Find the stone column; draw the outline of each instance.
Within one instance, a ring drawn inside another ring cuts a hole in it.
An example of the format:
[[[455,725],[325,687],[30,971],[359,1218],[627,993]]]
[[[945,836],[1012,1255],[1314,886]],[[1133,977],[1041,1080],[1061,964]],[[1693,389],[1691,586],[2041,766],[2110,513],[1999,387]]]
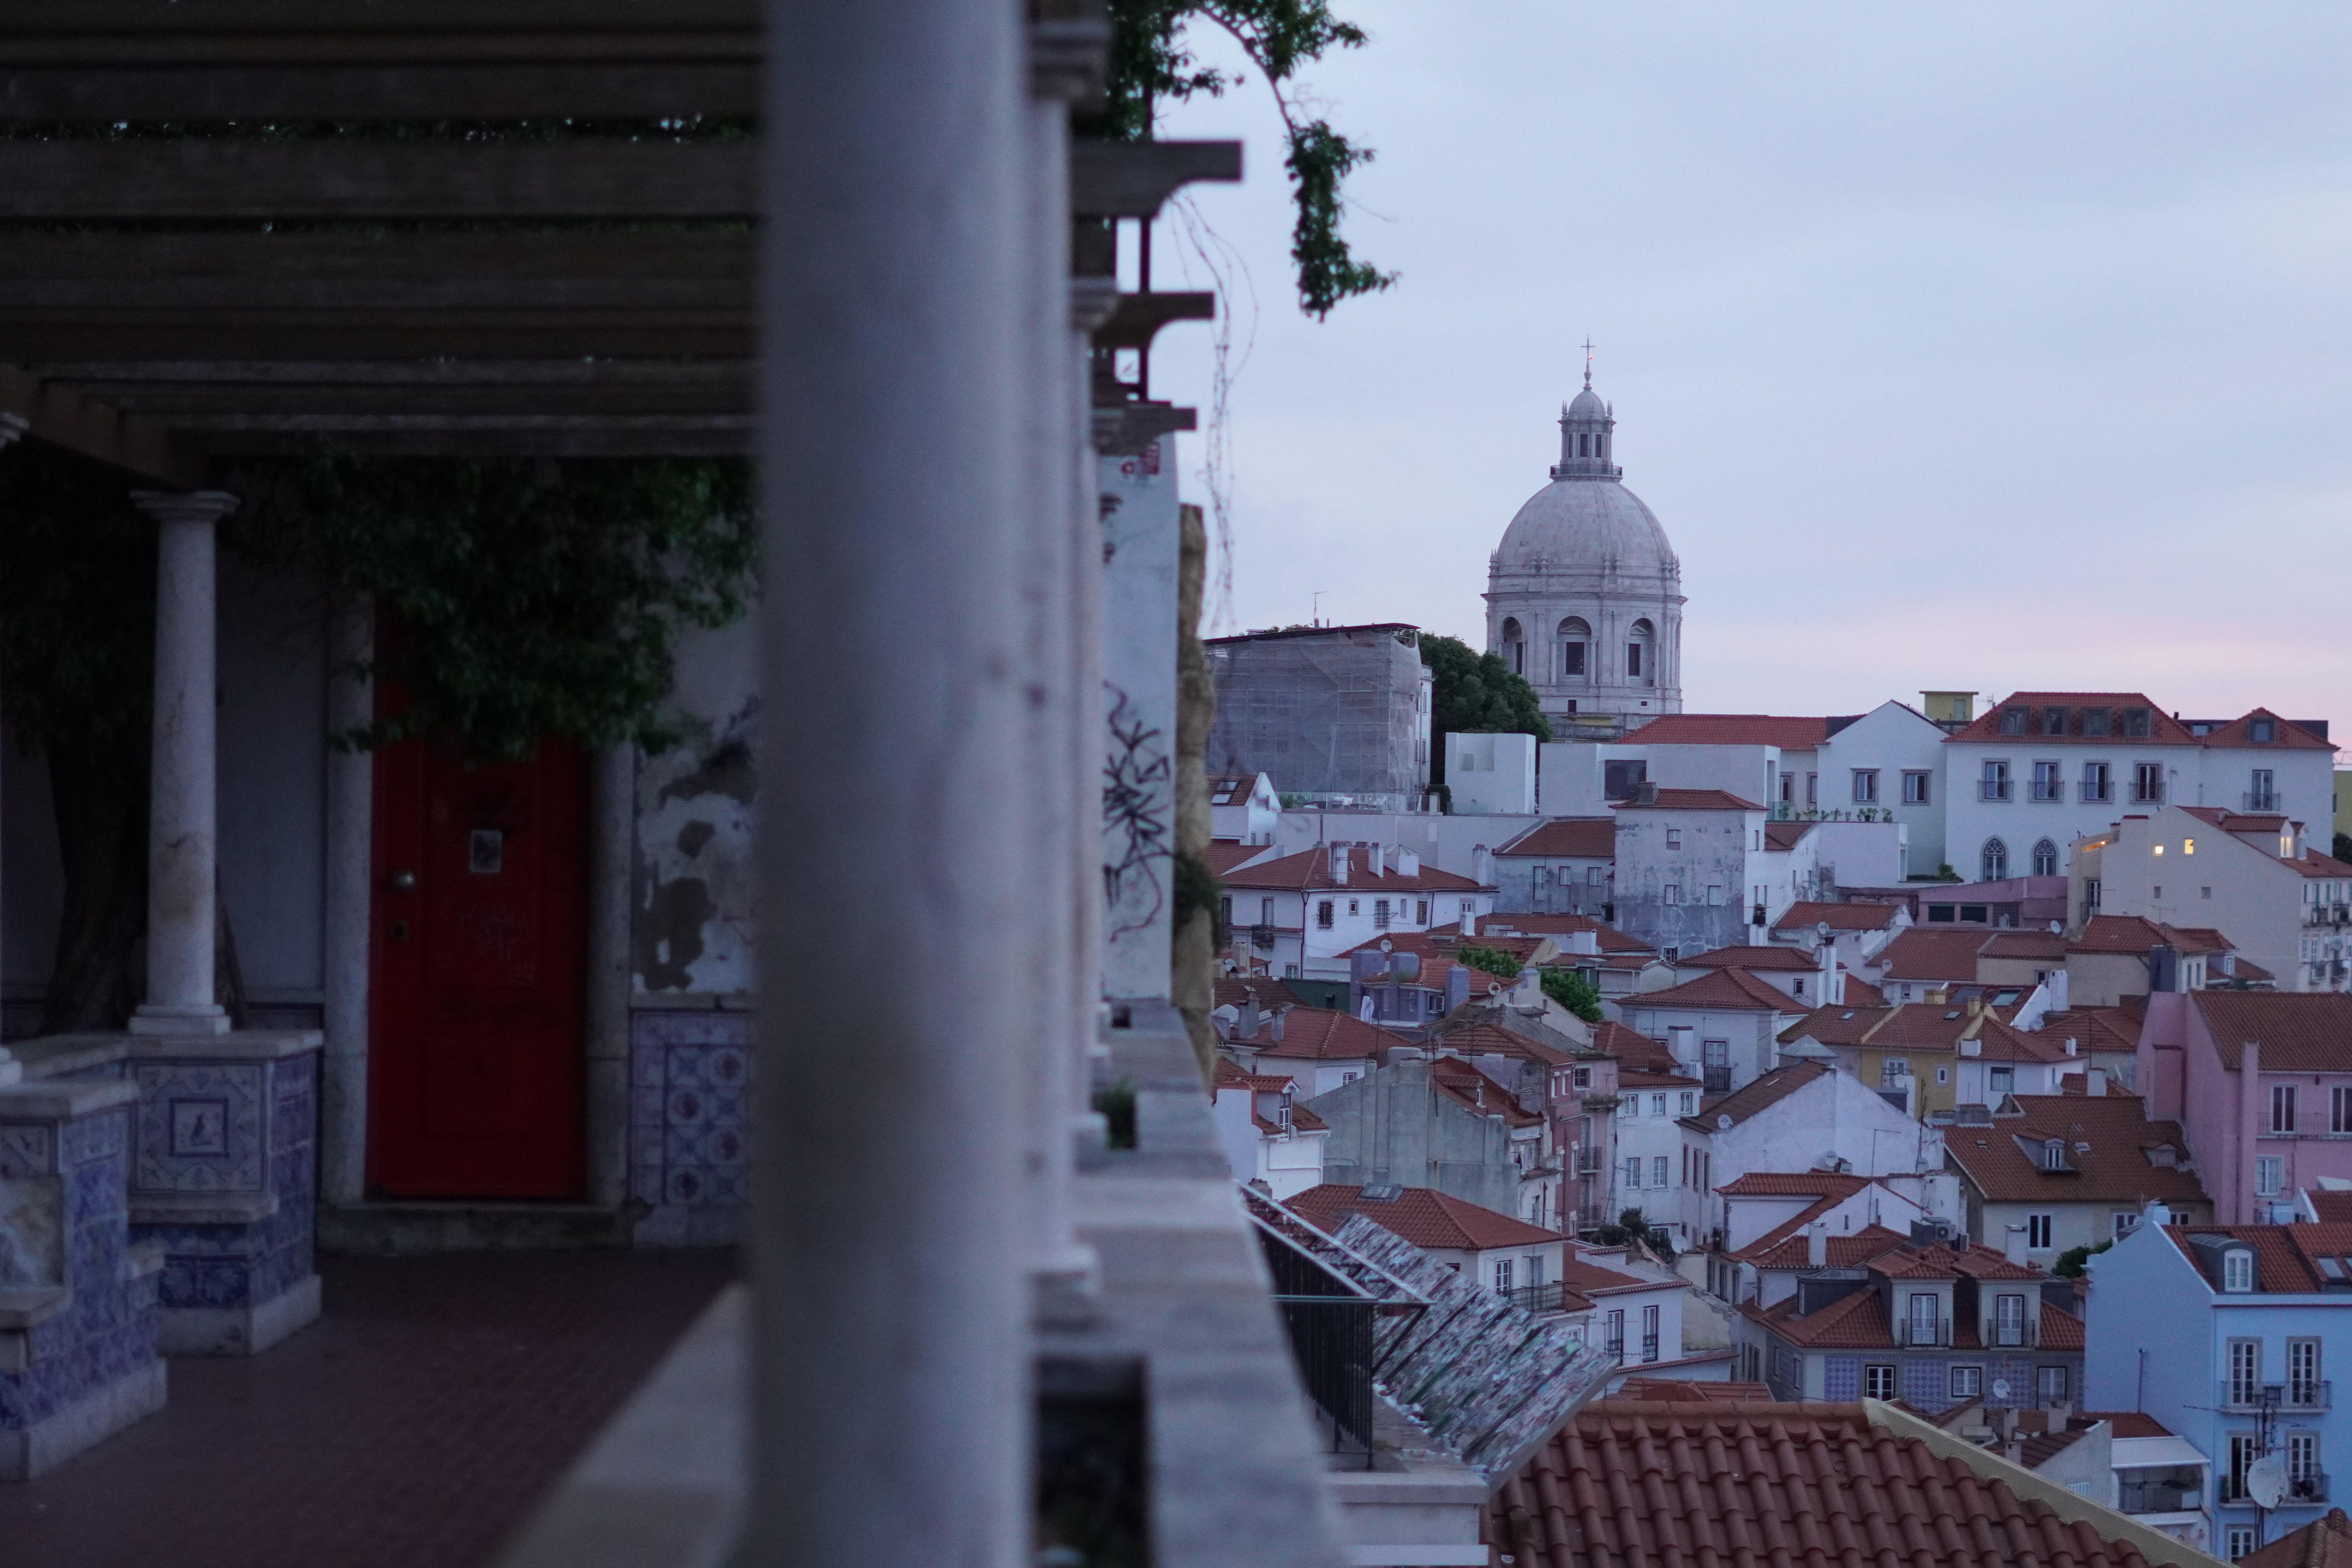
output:
[[[146,999],[130,1023],[134,1034],[195,1035],[226,1033],[231,1023],[215,999],[216,848],[215,800],[215,525],[239,503],[226,491],[139,491],[131,499],[159,525]]]
[[[324,930],[326,1000],[320,1137],[321,1198],[330,1207],[359,1204],[364,1197],[373,891],[373,752],[338,749],[328,755]],[[336,605],[329,626],[328,725],[331,734],[345,732],[369,721],[373,712],[373,682],[352,672],[373,655],[373,606],[366,597],[353,596]]]
[[[1017,582],[1024,484],[1023,222],[1024,7],[1013,0],[778,0],[769,7],[761,466],[764,481],[761,984],[749,1237],[753,1288],[751,1499],[744,1561],[863,1568],[1007,1568],[1032,1556],[1030,1371],[1020,1152],[1024,1142],[1024,1043],[1038,1021],[1022,968],[1037,894],[1025,864],[1022,621]],[[885,952],[916,954],[860,1007],[853,1026],[795,1004],[812,961]],[[890,1086],[887,1128],[870,1114],[876,1084]]]

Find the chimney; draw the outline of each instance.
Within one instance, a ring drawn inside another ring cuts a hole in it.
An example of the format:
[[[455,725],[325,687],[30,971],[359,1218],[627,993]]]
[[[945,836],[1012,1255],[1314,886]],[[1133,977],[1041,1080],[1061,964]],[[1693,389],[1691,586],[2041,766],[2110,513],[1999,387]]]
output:
[[[1446,978],[1446,997],[1448,1012],[1453,1012],[1465,1005],[1469,1000],[1470,974],[1468,967],[1458,963],[1450,967]]]
[[[1269,1036],[1272,1042],[1278,1044],[1283,1040],[1286,1016],[1293,1004],[1286,1004],[1270,1016]]]
[[[1347,844],[1336,843],[1329,846],[1329,858],[1328,872],[1331,879],[1336,885],[1346,886],[1349,881],[1349,847]]]
[[[2024,1268],[2028,1262],[2027,1229],[2022,1225],[2009,1225],[2004,1229],[2003,1257],[2009,1263]]]
[[[1492,882],[1492,852],[1486,845],[1480,844],[1474,847],[1472,854],[1472,879],[1483,887]]]
[[[1828,1229],[1826,1220],[1816,1220],[1807,1228],[1808,1265],[1813,1268],[1826,1268],[1828,1261]]]
[[[1235,1027],[1238,1037],[1245,1041],[1255,1039],[1260,1024],[1261,1016],[1255,987],[1244,987],[1244,1001],[1238,1011]]]
[[[1459,926],[1462,940],[1466,941],[1473,939],[1477,935],[1476,924],[1478,917],[1470,907],[1469,901],[1465,899],[1462,906]]]
[[[2085,1093],[2090,1096],[2100,1097],[2107,1093],[2107,1073],[2103,1069],[2093,1068],[2087,1070]]]

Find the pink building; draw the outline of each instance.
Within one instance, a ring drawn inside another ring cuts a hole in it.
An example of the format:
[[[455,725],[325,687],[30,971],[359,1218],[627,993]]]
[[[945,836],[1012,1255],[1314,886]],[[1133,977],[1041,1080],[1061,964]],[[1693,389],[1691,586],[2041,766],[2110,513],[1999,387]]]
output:
[[[2137,1068],[2151,1119],[2179,1121],[2221,1225],[2282,1223],[2292,1217],[2294,1194],[2328,1176],[2352,1180],[2352,995],[2243,991],[2152,994],[2138,1046]]]

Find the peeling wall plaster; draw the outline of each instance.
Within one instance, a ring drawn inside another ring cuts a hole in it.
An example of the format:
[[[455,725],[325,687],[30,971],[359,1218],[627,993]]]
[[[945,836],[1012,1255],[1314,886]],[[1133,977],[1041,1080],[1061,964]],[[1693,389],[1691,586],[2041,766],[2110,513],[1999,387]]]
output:
[[[637,771],[632,942],[633,985],[637,994],[747,994],[751,986],[757,932],[756,879],[751,852],[759,780],[757,775],[759,700],[755,688],[757,638],[748,619],[726,629],[695,634],[681,641],[672,700],[698,726],[692,740],[666,755],[642,758]]]

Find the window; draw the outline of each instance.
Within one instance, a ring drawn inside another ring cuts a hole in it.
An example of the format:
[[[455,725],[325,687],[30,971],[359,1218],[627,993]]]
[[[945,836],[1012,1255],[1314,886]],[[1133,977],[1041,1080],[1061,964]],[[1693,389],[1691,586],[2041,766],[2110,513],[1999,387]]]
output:
[[[2284,1160],[2281,1156],[2259,1156],[2256,1161],[2256,1193],[2258,1196],[2273,1197],[2278,1196],[2283,1187]]]
[[[1865,1397],[1884,1401],[1892,1401],[1896,1395],[1896,1367],[1890,1363],[1865,1363],[1864,1370],[1864,1393]]]
[[[2112,1216],[2111,1233],[2116,1239],[2120,1239],[2137,1227],[2141,1216],[2137,1211],[2124,1210],[2115,1212]]]
[[[1806,804],[1811,806],[1819,804],[1819,773],[1809,772],[1806,775]]]
[[[1795,774],[1791,772],[1782,770],[1779,774],[1779,800],[1784,804],[1793,804],[1794,798]]]
[[[1686,1116],[1696,1114],[1697,1110],[1697,1094],[1693,1091],[1683,1091],[1679,1096],[1680,1114]]]
[[[1906,1342],[1915,1345],[1930,1345],[1938,1342],[1937,1330],[1940,1318],[1940,1297],[1934,1292],[1912,1292],[1907,1300],[1908,1330]]]
[[[2233,1406],[2253,1405],[2259,1402],[2261,1377],[2261,1343],[2257,1339],[2231,1339],[2226,1348],[2227,1394],[2229,1404]],[[2242,1254],[2231,1253],[2232,1258]]]
[[[2067,710],[2063,707],[2045,707],[2041,711],[2041,725],[2040,733],[2044,736],[2063,736],[2067,731]]]
[[[1360,913],[1360,900],[1355,899],[1348,900],[1347,913],[1351,918],[1357,917]]]
[[[1624,1344],[1625,1315],[1623,1310],[1612,1310],[1604,1316],[1604,1347],[1608,1353],[1622,1363],[1623,1359]]]
[[[2104,737],[2111,734],[2111,710],[2105,707],[2090,707],[2081,710],[2081,733],[2086,737]]]
[[[1589,886],[1597,888],[1602,886],[1604,881],[1604,868],[1597,865],[1587,868],[1587,882]]]
[[[2150,711],[2147,708],[2133,707],[2122,710],[2122,734],[2126,738],[2147,738],[2150,733]]]
[[[1629,679],[1640,679],[1643,675],[1643,662],[1644,645],[1637,640],[1627,644],[1627,672]]]
[[[1999,721],[1999,732],[2005,736],[2021,736],[2028,732],[2030,710],[2019,707],[2011,707],[2001,710]]]
[[[2041,1169],[2049,1173],[2062,1173],[2069,1170],[2064,1140],[2057,1138],[2044,1140],[2042,1148]]]
[[[2246,1472],[2262,1455],[2263,1450],[2259,1435],[2248,1432],[2231,1433],[2228,1439],[2228,1460],[2223,1487],[2223,1497],[2233,1501],[2246,1497]]]
[[[2296,1337],[2287,1340],[2287,1402],[2292,1407],[2317,1407],[2321,1403],[2321,1341],[2317,1338]]]
[[[1802,1000],[1805,995],[1805,979],[1800,975],[1793,980],[1792,988],[1792,994],[1795,999]]]
[[[1385,898],[1374,900],[1374,922],[1376,930],[1388,930],[1391,924],[1391,901]]]
[[[2224,1254],[2223,1289],[2231,1293],[2251,1293],[2254,1286],[2253,1257],[2251,1250],[2231,1250]]]
[[[1525,670],[1524,632],[1516,618],[1506,618],[1501,628],[1505,653],[1513,673],[1524,676]]]
[[[1425,926],[1429,921],[1429,904],[1427,900],[1415,900],[1415,909],[1414,924]]]
[[[1624,1185],[1629,1189],[1639,1189],[1642,1184],[1643,1163],[1641,1156],[1627,1156],[1624,1163]]]
[[[2163,798],[2164,771],[2162,763],[2140,763],[2134,765],[2132,801],[2136,804],[2159,803]]]
[[[2289,1431],[2286,1439],[2286,1469],[2296,1496],[2307,1495],[2316,1489],[2315,1484],[2321,1476],[2318,1459],[2318,1434],[2313,1430]]]
[[[2048,1213],[2028,1214],[2026,1224],[2028,1248],[2034,1250],[2050,1249],[2053,1244],[2054,1215]]]
[[[2032,875],[2039,877],[2053,877],[2059,873],[2059,856],[2057,848],[2052,840],[2044,838],[2037,841],[2032,851]]]
[[[1670,1160],[1668,1156],[1660,1155],[1653,1157],[1651,1186],[1663,1189],[1670,1185]]]
[[[1580,618],[1570,617],[1559,623],[1558,653],[1559,671],[1561,679],[1582,679],[1587,672],[1587,648],[1590,633],[1589,626]]]
[[[2009,760],[1992,759],[1982,763],[1979,789],[1980,798],[1986,801],[2007,801],[2012,798],[2013,788]]]
[[[2243,1526],[2231,1526],[2225,1531],[2225,1549],[2227,1559],[2233,1562],[2252,1554],[2256,1548],[2254,1529]]]
[[[1330,929],[1334,923],[1334,907],[1333,900],[1326,899],[1318,901],[1317,911],[1317,921],[1318,929]]]
[[[1650,1098],[1650,1112],[1653,1116],[1663,1117],[1666,1115],[1666,1096],[1663,1093],[1654,1093]]]
[[[1708,1039],[1701,1042],[1703,1090],[1708,1093],[1725,1093],[1730,1090],[1728,1055],[1728,1041],[1717,1039]]]
[[[1661,1358],[1661,1308],[1655,1304],[1644,1306],[1642,1310],[1642,1360],[1645,1363],[1654,1363]]]
[[[1982,1367],[1956,1365],[1949,1369],[1948,1385],[1948,1396],[1956,1402],[1973,1400],[1980,1397],[1982,1386]]]
[[[2033,763],[2031,788],[2031,799],[2037,802],[2049,802],[2063,800],[2063,763],[2052,760],[2040,760]]]
[[[1573,1088],[1577,1089],[1589,1089],[1591,1086],[1591,1070],[1589,1067],[1573,1068],[1571,1080]]]
[[[1654,681],[1655,671],[1650,655],[1650,647],[1655,637],[1654,628],[1647,618],[1634,621],[1631,628],[1627,649],[1626,673],[1628,679],[1648,683]]]
[[[1493,1266],[1494,1288],[1497,1292],[1507,1293],[1511,1290],[1513,1284],[1513,1260],[1507,1258],[1496,1260]]]
[[[1662,902],[1666,905],[1678,905],[1681,901],[1681,889],[1679,884],[1670,883],[1663,885],[1662,893]]]
[[[1937,1068],[1936,1080],[1939,1085],[1948,1084],[1949,1080],[1949,1068],[1940,1067]]]
[[[1907,1058],[1888,1057],[1882,1059],[1881,1069],[1882,1089],[1892,1089],[1900,1088],[1902,1079],[1909,1074],[1910,1069]]]
[[[2025,1342],[2025,1315],[2026,1297],[2021,1294],[2001,1294],[1996,1297],[1994,1321],[1994,1343],[1999,1346],[2022,1346]]]
[[[2007,1066],[1994,1066],[1988,1068],[1989,1094],[1998,1096],[2014,1092],[2014,1068]]]
[[[2008,876],[2009,858],[2005,843],[1997,837],[1986,841],[1981,853],[1981,881],[1996,881],[2005,879]]]
[[[2296,1086],[2285,1084],[2276,1084],[2272,1087],[2270,1098],[2270,1129],[2274,1133],[2293,1134],[2296,1130]]]
[[[2069,1369],[2063,1365],[2046,1365],[2037,1368],[2037,1385],[2038,1402],[2045,1407],[2064,1402],[2069,1398]]]
[[[1859,804],[1874,804],[1878,798],[1878,785],[1879,769],[1854,769],[1853,773],[1853,800]]]
[[[1924,805],[1929,803],[1929,773],[1923,771],[1906,771],[1903,774],[1903,803],[1908,805]]]
[[[2100,804],[2111,802],[2113,797],[2110,765],[2103,762],[2086,762],[2084,766],[2080,795],[2084,803]]]
[[[1682,847],[1682,833],[1678,827],[1669,826],[1666,830],[1666,847],[1670,850],[1679,850]]]
[[[2268,718],[2257,718],[2251,721],[2249,726],[2249,738],[2252,742],[2264,744],[2275,742],[2276,735],[2275,721]]]
[[[2246,807],[2249,811],[2263,812],[2277,810],[2278,799],[2275,788],[2274,771],[2271,769],[2253,769],[2251,774],[2251,784]]]
[[[2330,1131],[2336,1133],[2352,1133],[2352,1086],[2336,1086],[2330,1090],[2331,1115]]]

